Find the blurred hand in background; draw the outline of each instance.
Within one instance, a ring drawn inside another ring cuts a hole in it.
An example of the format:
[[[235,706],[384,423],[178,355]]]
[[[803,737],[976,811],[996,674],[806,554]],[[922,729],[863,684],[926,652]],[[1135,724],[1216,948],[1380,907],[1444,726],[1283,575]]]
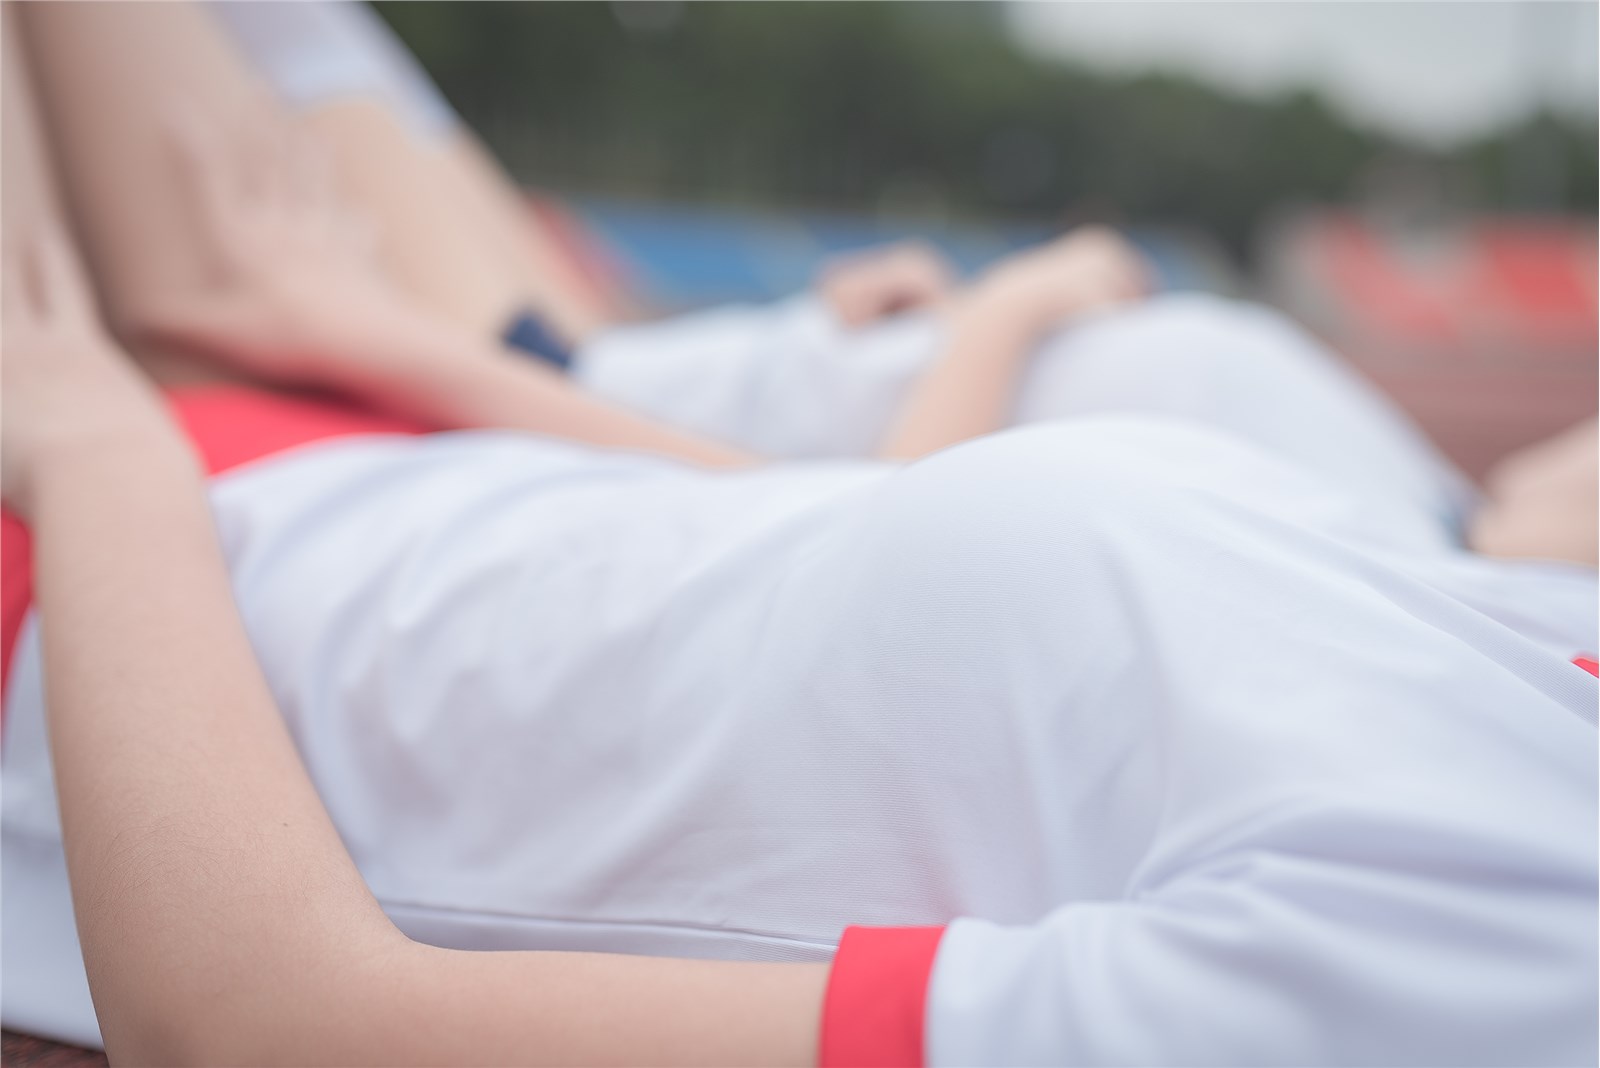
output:
[[[905,242],[846,256],[825,266],[819,273],[816,286],[824,301],[846,327],[858,328],[898,314],[935,305],[945,300],[957,285],[957,273],[949,260],[932,245],[922,242]]]

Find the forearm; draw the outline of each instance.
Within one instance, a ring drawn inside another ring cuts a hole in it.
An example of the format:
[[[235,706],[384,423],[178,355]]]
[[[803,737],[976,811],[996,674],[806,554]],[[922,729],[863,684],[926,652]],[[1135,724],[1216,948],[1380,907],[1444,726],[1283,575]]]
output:
[[[167,1063],[808,1063],[812,1057],[827,966],[684,961],[569,953],[462,953],[413,944],[391,926],[366,888],[313,790],[255,662],[234,603],[197,469],[183,446],[170,436],[138,434],[58,455],[41,471],[32,506],[52,743],[75,910],[102,1032],[114,1060]]]
[[[829,965],[822,963],[782,963],[661,958],[602,953],[554,952],[461,953],[413,943],[401,961],[409,978],[405,998],[419,1010],[456,1025],[430,1046],[391,1050],[389,1059],[431,1063],[468,1060],[529,1065],[647,1064],[652,1065],[815,1065]],[[458,1034],[474,1035],[474,1051],[465,1054]]]
[[[101,1028],[113,1056],[136,1060],[191,1058],[211,1039],[207,1026],[260,1027],[335,996],[332,961],[354,964],[391,932],[322,809],[257,667],[237,613],[196,465],[176,437],[140,435],[113,448],[102,444],[54,457],[41,473],[32,510],[51,738],[76,915]]]
[[[890,430],[879,447],[878,454],[883,459],[911,459],[1002,428],[1009,420],[1021,372],[1042,329],[1032,316],[1021,314],[1010,302],[980,288],[971,290],[951,306],[946,316],[946,346],[932,367],[913,388]]]
[[[711,467],[737,467],[756,463],[756,458],[733,447],[661,424],[586,394],[571,381],[532,361],[517,359],[498,347],[448,325],[418,318],[391,332],[388,341],[367,344],[360,358],[341,357],[332,367],[331,384],[377,408],[445,428],[490,427],[530,431],[606,448],[647,451]]]
[[[114,1061],[163,1064],[324,1063],[804,1061],[811,1051],[825,970],[820,966],[655,961],[541,953],[482,954],[433,950],[408,941],[391,925],[366,887],[315,792],[257,665],[234,600],[198,465],[155,397],[101,332],[69,247],[58,232],[24,235],[0,285],[5,322],[5,418],[0,421],[0,497],[31,524],[49,731],[74,910],[101,1031]]]

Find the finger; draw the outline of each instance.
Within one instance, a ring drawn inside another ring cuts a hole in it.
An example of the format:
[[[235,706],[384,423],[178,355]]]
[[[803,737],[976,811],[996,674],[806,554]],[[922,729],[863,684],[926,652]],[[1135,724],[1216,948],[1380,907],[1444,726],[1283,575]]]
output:
[[[1150,295],[1156,289],[1156,278],[1150,267],[1146,265],[1140,265],[1132,269],[1127,285],[1127,289],[1130,298],[1138,298]]]
[[[362,262],[371,259],[375,241],[375,226],[341,197],[337,185],[333,156],[323,142],[303,132],[296,140],[294,175],[297,201],[309,227],[338,254]]]
[[[26,240],[6,243],[3,250],[3,264],[0,268],[0,317],[15,326],[24,325],[33,318],[31,297],[28,292],[30,285],[25,250]]]
[[[1133,262],[1133,270],[1135,277],[1136,296],[1144,296],[1156,292],[1162,283],[1161,274],[1155,260],[1138,247],[1130,243],[1129,249]]]
[[[98,316],[94,300],[75,253],[65,233],[58,227],[50,227],[40,234],[35,242],[40,304],[44,314],[53,319],[84,325],[93,325]]]
[[[908,262],[914,264],[918,273],[935,284],[946,287],[953,285],[957,274],[954,264],[938,247],[925,240],[918,240],[905,243],[903,247]]]
[[[270,213],[277,196],[278,181],[275,173],[280,164],[281,154],[274,142],[275,130],[256,124],[252,124],[234,131],[231,140],[230,152],[236,164],[236,181],[241,204],[256,218]]]
[[[225,357],[240,351],[239,338],[250,338],[259,331],[260,324],[247,298],[242,299],[227,293],[209,295],[204,301],[182,300],[168,305],[158,304],[146,311],[141,327],[146,337],[194,351]]]
[[[948,264],[940,262],[929,265],[924,276],[924,284],[930,297],[941,297],[949,295],[956,287],[958,279]]]
[[[289,120],[271,123],[271,133],[265,146],[271,153],[270,172],[273,196],[277,203],[301,217],[309,216],[309,210],[320,202],[314,148],[308,136]]]
[[[194,198],[203,242],[214,257],[230,266],[237,256],[233,238],[236,221],[242,206],[242,188],[237,176],[237,166],[215,125],[190,108],[172,111],[167,123],[181,174]]]
[[[382,239],[382,230],[376,219],[368,212],[355,208],[347,208],[340,212],[338,240],[354,259],[363,263],[372,263],[378,260]]]
[[[231,165],[233,186],[240,204],[253,215],[269,213],[285,202],[288,183],[286,173],[288,123],[273,111],[253,108],[239,109],[226,140],[224,154]]]
[[[238,201],[240,192],[239,163],[236,152],[230,151],[226,134],[214,117],[206,115],[189,106],[172,109],[167,121],[167,126],[181,166],[194,191],[209,203],[223,208]]]
[[[339,203],[334,188],[332,159],[330,153],[322,143],[308,134],[300,131],[287,140],[289,191],[296,202],[325,216],[330,215]]]
[[[258,141],[259,147],[263,196],[266,201],[277,209],[291,212],[300,208],[299,146],[289,123],[272,123]]]
[[[1130,297],[1139,297],[1151,292],[1155,286],[1155,276],[1152,261],[1132,242],[1118,234],[1114,236],[1114,244],[1107,246],[1103,253],[1109,268],[1114,274],[1121,289]]]
[[[1101,223],[1086,223],[1069,232],[1068,237],[1087,243],[1093,242],[1105,245],[1120,244],[1122,239],[1119,233],[1111,227]]]
[[[936,302],[948,294],[951,284],[938,262],[918,252],[904,257],[884,273],[880,285],[880,299],[885,313],[908,311]]]
[[[932,300],[948,295],[955,288],[955,277],[948,263],[941,258],[922,258],[917,261],[915,271],[915,284],[919,294],[923,299]]]

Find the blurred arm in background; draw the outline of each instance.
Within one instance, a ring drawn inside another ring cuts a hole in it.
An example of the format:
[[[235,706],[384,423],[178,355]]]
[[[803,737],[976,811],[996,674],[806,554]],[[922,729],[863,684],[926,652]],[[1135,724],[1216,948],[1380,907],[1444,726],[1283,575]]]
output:
[[[483,232],[489,215],[458,210],[470,198],[450,183],[428,179],[392,195],[351,182],[342,158],[371,134],[369,163],[429,175],[428,147],[402,137],[380,138],[384,108],[374,105],[360,129],[310,130],[329,147],[332,163],[379,238],[372,258],[324,176],[291,149],[283,110],[231,46],[209,7],[177,5],[42,5],[22,12],[36,76],[60,157],[66,198],[79,218],[88,254],[121,330],[151,359],[191,358],[177,378],[208,377],[334,389],[381,409],[445,428],[489,426],[529,430],[605,447],[645,450],[716,466],[752,462],[749,454],[598,400],[549,368],[509,356],[496,338],[493,317],[462,315],[454,297],[396,261],[393,249],[428,260],[442,277],[513,277],[470,238]],[[1040,332],[1102,299],[1076,290],[1101,284],[1088,273],[1064,266],[1062,249],[1085,249],[1069,239],[1057,252],[1027,255],[996,269],[950,308],[952,325],[943,356],[913,397],[880,454],[906,459],[1004,425],[1024,359]],[[174,182],[170,108],[184,99],[219,103],[236,144],[211,143],[189,153],[192,183]],[[904,258],[867,308],[887,309],[938,292],[937,271]],[[495,223],[506,232],[527,228],[527,214],[508,210]],[[517,301],[486,299],[480,305],[512,313]],[[147,359],[158,380],[174,380]]]
[[[1600,423],[1591,418],[1557,435],[1511,454],[1490,470],[1485,480],[1485,501],[1474,516],[1468,530],[1468,545],[1477,552],[1492,556],[1554,559],[1595,566],[1600,563]]]
[[[240,620],[197,462],[157,397],[103,332],[66,236],[47,219],[34,219],[6,252],[4,283],[6,417],[0,424],[4,500],[34,531],[51,745],[76,920],[99,1025],[112,1062],[173,1064],[313,1063],[346,1064],[812,1063],[827,966],[654,959],[611,954],[451,951],[411,942],[387,919],[356,869],[301,763]]]
[[[496,341],[450,317],[438,301],[390,281],[367,234],[372,219],[351,219],[313,155],[293,150],[294,133],[279,104],[236,54],[207,10],[198,5],[50,5],[17,7],[43,122],[55,149],[62,197],[73,217],[114,328],[157,382],[171,385],[224,381],[353,389],[379,407],[441,426],[515,426],[603,446],[653,451],[715,466],[749,462],[741,451],[664,426],[587,396],[572,382],[544,368],[508,358]],[[183,101],[200,102],[227,118],[232,145],[195,145],[204,118],[188,123],[190,153],[175,151],[173,108]],[[226,342],[200,352],[204,341]]]
[[[1108,229],[1088,226],[1038,248],[1018,253],[997,263],[948,303],[945,337],[940,355],[914,386],[878,450],[882,458],[910,459],[1008,425],[1020,377],[1041,339],[1075,319],[1145,296],[1151,276],[1142,256],[1124,237]]]
[[[215,287],[148,318],[156,334],[227,361],[236,369],[268,381],[335,389],[377,408],[446,428],[489,426],[536,431],[605,447],[642,449],[714,466],[740,465],[753,459],[721,445],[647,420],[593,398],[541,364],[510,357],[457,324],[409,306],[364,253],[361,226],[328,190],[305,178],[314,146],[280,141],[276,153],[256,145],[233,151],[216,132],[197,127],[186,134],[186,155],[211,259],[222,268]],[[1149,274],[1137,250],[1110,230],[1089,228],[1003,261],[945,303],[947,327],[940,354],[908,397],[876,455],[888,459],[910,459],[1005,426],[1021,373],[1040,338],[1075,318],[1143,294]]]
[[[845,256],[825,265],[818,275],[814,287],[824,302],[846,328],[859,328],[905,312],[939,306],[953,295],[959,284],[955,267],[936,247],[924,242],[904,242]]]

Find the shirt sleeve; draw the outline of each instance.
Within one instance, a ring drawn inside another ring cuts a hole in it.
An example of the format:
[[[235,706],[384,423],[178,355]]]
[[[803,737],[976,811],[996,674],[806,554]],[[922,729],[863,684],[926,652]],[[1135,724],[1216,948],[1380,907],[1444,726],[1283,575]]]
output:
[[[1127,899],[1068,903],[1028,927],[965,919],[952,922],[940,944],[926,996],[926,1064],[996,1064],[1593,1064],[1596,1054],[1596,969],[1593,855],[1556,857],[1545,848],[1550,838],[1529,827],[1527,843],[1490,844],[1438,827],[1397,832],[1376,813],[1364,826],[1301,825],[1294,841],[1267,842],[1181,873]]]
[[[833,962],[825,997],[818,1059],[822,1068],[917,1068],[924,1063],[925,1002],[929,978],[944,930],[940,927],[854,928],[846,929]]]

